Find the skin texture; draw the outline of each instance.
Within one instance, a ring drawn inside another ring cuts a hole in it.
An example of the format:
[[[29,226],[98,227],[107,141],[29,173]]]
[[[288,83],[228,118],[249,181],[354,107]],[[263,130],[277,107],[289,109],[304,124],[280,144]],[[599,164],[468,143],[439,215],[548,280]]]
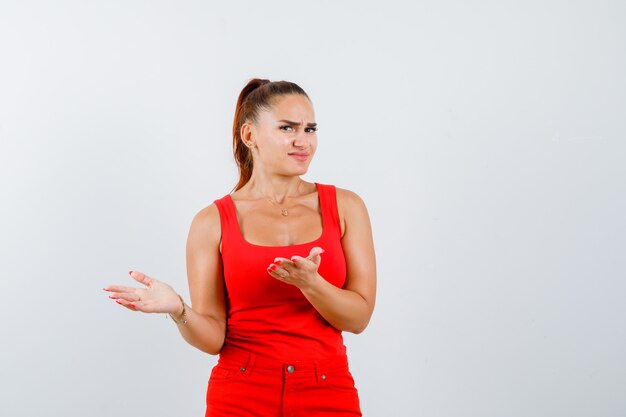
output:
[[[321,216],[315,184],[304,181],[299,177],[306,173],[317,148],[317,132],[308,123],[316,123],[313,107],[307,97],[300,95],[287,95],[276,98],[270,109],[260,113],[257,120],[244,123],[240,131],[243,142],[251,148],[254,168],[250,181],[231,195],[242,234],[249,243],[265,246],[285,246],[313,241],[322,234]],[[335,287],[318,274],[318,268],[323,259],[323,248],[314,246],[307,257],[276,258],[267,268],[267,273],[274,278],[299,288],[316,310],[332,325],[338,329],[359,334],[367,327],[374,309],[376,293],[376,265],[371,226],[366,206],[357,193],[337,187],[337,201],[342,237],[341,241],[347,265],[347,278],[343,288]],[[185,304],[187,324],[177,324],[181,334],[190,344],[207,353],[218,354],[223,345],[226,328],[226,303],[221,254],[221,226],[217,206],[213,203],[196,213],[192,221],[187,242],[187,271],[192,307]],[[130,276],[146,288],[112,285],[104,288],[119,304],[133,311],[169,313],[178,320],[182,309],[181,302],[173,288],[163,282],[135,270]],[[308,159],[301,161],[289,155],[293,152],[308,153]],[[282,216],[280,208],[288,208],[289,216]],[[278,120],[289,120],[300,124],[289,124]]]

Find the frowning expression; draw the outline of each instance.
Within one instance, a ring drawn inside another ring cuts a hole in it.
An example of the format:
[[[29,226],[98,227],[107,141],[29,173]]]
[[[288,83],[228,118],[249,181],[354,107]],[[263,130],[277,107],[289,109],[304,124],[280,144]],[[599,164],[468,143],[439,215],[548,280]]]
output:
[[[302,175],[306,172],[317,148],[317,125],[312,104],[306,96],[298,94],[291,94],[276,97],[271,108],[259,112],[256,122],[244,123],[242,127],[242,138],[247,142],[253,142],[256,146],[253,152],[253,159],[254,169],[263,169],[281,175]]]

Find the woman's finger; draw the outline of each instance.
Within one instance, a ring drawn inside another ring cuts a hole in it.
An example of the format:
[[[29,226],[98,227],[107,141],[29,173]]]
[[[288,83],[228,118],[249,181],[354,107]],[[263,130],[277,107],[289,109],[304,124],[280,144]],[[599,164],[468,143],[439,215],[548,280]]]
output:
[[[138,271],[131,271],[133,270],[129,271],[130,276],[137,281],[147,286],[147,287],[151,287],[153,282],[153,279],[146,275]]]
[[[119,304],[131,310],[136,310],[134,303],[123,299],[116,299],[115,301]]]
[[[313,262],[308,258],[304,258],[300,256],[292,256],[291,260],[293,264],[297,267],[304,267],[311,264]]]
[[[128,301],[124,299],[119,299],[115,301],[121,305],[133,311],[140,311],[146,313],[153,313],[158,311],[155,308],[155,304],[149,301],[144,302],[143,298],[139,301]]]
[[[324,253],[324,251],[321,247],[317,247],[317,246],[312,248],[307,258],[313,261],[315,261],[315,257],[316,257]]]
[[[279,266],[281,266],[284,268],[292,268],[296,266],[295,262],[294,262],[290,259],[278,257],[279,258],[274,258],[274,263]]]
[[[271,264],[267,269],[267,270],[269,274],[274,276],[281,277],[281,278],[286,276],[290,273],[289,272],[280,266],[276,264]]]
[[[279,265],[283,263],[287,263],[291,262],[291,260],[286,258],[281,257],[277,257],[274,259],[274,263],[280,264]]]
[[[291,260],[284,258],[280,257],[276,257],[278,258],[275,258],[274,262],[278,267],[282,268],[288,272],[289,272],[297,268],[297,265]]]
[[[109,295],[109,298],[114,299],[123,299],[130,302],[136,301],[140,301],[141,300],[141,296],[139,294],[135,293],[116,293]]]
[[[114,285],[110,286],[107,286],[103,288],[106,291],[120,293],[128,293],[133,292],[137,289],[135,287],[123,286]]]

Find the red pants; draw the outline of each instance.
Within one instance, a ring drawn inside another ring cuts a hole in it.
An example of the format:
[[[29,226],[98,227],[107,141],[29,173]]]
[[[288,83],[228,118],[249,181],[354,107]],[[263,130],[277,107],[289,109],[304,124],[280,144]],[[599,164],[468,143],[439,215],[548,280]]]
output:
[[[306,361],[284,362],[259,356],[247,351],[226,347],[220,354],[218,362],[213,368],[209,379],[206,400],[207,407],[205,417],[317,417],[321,416],[346,417],[362,416],[360,408],[358,393],[345,355],[317,361]]]

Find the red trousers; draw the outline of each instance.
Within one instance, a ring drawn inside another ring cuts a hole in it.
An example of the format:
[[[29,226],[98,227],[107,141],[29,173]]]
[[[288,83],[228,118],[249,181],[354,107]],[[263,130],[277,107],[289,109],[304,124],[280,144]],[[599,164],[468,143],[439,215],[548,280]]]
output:
[[[360,408],[358,393],[345,355],[320,360],[285,362],[259,356],[244,350],[227,347],[220,354],[218,362],[213,368],[209,379],[206,398],[207,407],[205,417],[315,417],[327,416],[340,417],[351,417],[362,416]]]

